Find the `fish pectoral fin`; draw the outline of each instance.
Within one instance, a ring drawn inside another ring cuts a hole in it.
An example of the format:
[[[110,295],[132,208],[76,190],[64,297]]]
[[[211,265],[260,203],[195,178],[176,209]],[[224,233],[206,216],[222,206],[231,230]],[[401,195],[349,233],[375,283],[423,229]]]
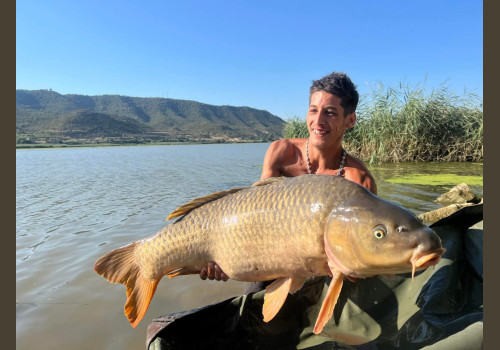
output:
[[[343,282],[342,272],[336,270],[332,272],[333,276],[328,289],[320,310],[313,332],[318,335],[322,330],[333,314],[334,309],[342,288]]]
[[[200,270],[195,268],[184,267],[182,268],[178,268],[171,270],[167,271],[166,274],[169,278],[173,278],[182,275],[199,274],[200,272]]]
[[[263,311],[262,311],[264,318],[264,322],[268,322],[274,318],[281,308],[285,301],[291,288],[293,281],[292,277],[284,277],[276,280],[268,286],[267,285],[264,300]]]
[[[294,294],[296,292],[301,289],[304,284],[306,280],[306,278],[299,278],[297,277],[292,279],[292,283],[289,292],[290,294]]]

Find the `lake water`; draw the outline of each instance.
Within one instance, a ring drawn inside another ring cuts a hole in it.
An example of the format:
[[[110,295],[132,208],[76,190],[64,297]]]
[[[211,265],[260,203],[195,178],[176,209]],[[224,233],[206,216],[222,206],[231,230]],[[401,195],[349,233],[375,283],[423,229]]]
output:
[[[269,144],[228,144],[224,145],[196,145],[21,150],[16,150],[16,337],[18,349],[140,349],[145,347],[146,328],[152,319],[161,315],[194,308],[242,294],[247,284],[234,281],[223,282],[203,281],[197,276],[182,276],[172,279],[162,278],[147,314],[137,328],[131,328],[123,312],[126,295],[124,286],[111,284],[94,272],[93,265],[98,258],[113,249],[154,234],[164,226],[166,216],[180,205],[196,197],[233,187],[249,185],[259,179],[263,157]],[[482,165],[466,163],[379,164],[370,168],[377,182],[379,195],[407,207],[417,214],[439,208],[432,200],[460,182],[458,175],[482,175]],[[440,186],[393,184],[385,181],[396,176],[415,173],[434,174],[457,174],[457,183]],[[482,186],[472,186],[474,192],[482,197]]]

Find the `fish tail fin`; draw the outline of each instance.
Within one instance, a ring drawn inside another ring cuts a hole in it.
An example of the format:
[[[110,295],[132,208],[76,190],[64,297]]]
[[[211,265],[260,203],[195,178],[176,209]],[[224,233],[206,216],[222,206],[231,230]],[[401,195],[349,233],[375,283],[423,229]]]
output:
[[[145,277],[140,271],[140,267],[135,261],[134,251],[138,243],[136,242],[126,246],[116,249],[107,254],[101,258],[95,263],[94,270],[112,283],[121,283],[125,285],[127,289],[127,300],[124,308],[124,312],[128,319],[132,327],[136,327],[144,316],[149,306],[160,279],[153,279]]]

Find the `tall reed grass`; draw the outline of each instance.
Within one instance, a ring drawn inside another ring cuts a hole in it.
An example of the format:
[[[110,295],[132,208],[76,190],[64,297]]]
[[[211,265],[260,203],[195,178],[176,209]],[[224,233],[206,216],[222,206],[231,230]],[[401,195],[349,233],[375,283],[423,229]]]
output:
[[[427,94],[423,87],[418,86],[411,88],[402,84],[395,88],[381,84],[367,95],[361,96],[357,111],[357,121],[355,127],[345,133],[343,145],[350,153],[370,163],[379,162],[423,161],[483,161],[483,113],[481,99],[475,94],[465,91],[463,95],[458,96],[451,92],[447,86],[441,86]],[[286,124],[284,137],[308,137],[308,133],[303,136],[287,133],[287,130],[302,130],[296,125],[301,122],[300,118],[295,118]],[[305,128],[305,122],[301,120]]]
[[[292,117],[294,118],[289,119],[286,123],[283,130],[284,138],[305,138],[309,137],[309,132],[306,123],[301,118],[297,117]]]

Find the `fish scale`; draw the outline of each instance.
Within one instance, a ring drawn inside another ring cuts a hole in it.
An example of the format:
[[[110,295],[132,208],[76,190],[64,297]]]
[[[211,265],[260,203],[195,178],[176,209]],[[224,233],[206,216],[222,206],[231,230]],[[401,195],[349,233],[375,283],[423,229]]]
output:
[[[276,277],[276,271],[287,271],[307,253],[315,258],[325,258],[324,252],[319,249],[317,244],[309,244],[303,240],[309,240],[313,230],[317,241],[321,241],[323,232],[321,225],[324,219],[317,220],[308,208],[311,195],[315,196],[315,201],[325,201],[316,193],[308,193],[308,182],[299,189],[284,190],[277,183],[264,186],[256,186],[231,194],[216,201],[210,202],[194,210],[177,223],[167,226],[154,237],[144,242],[137,250],[141,267],[148,278],[157,278],[163,275],[166,269],[172,266],[174,261],[183,266],[198,270],[209,261],[217,261],[226,274],[235,279],[265,280]],[[259,273],[252,277],[245,273],[241,278],[239,270],[249,266],[258,266]],[[274,253],[277,247],[289,252],[286,258]],[[252,253],[248,255],[248,248],[256,246]],[[311,222],[319,222],[315,225],[310,225]],[[202,226],[210,226],[209,230]],[[270,226],[276,229],[269,230]]]
[[[340,177],[327,175],[305,175],[292,178],[273,178],[261,181],[249,187],[231,189],[195,199],[175,210],[168,218],[179,218],[165,227],[155,235],[110,252],[96,262],[94,269],[113,283],[124,283],[127,287],[127,300],[124,313],[135,328],[146,312],[159,280],[166,274],[170,277],[198,273],[210,261],[215,261],[230,278],[242,281],[259,281],[277,279],[267,288],[263,309],[264,320],[268,322],[276,315],[289,292],[298,290],[306,277],[332,275],[332,279],[313,332],[319,333],[331,315],[342,286],[343,277],[364,278],[379,274],[408,272],[436,264],[444,251],[436,234],[422,223],[408,210],[375,196],[362,186]]]

